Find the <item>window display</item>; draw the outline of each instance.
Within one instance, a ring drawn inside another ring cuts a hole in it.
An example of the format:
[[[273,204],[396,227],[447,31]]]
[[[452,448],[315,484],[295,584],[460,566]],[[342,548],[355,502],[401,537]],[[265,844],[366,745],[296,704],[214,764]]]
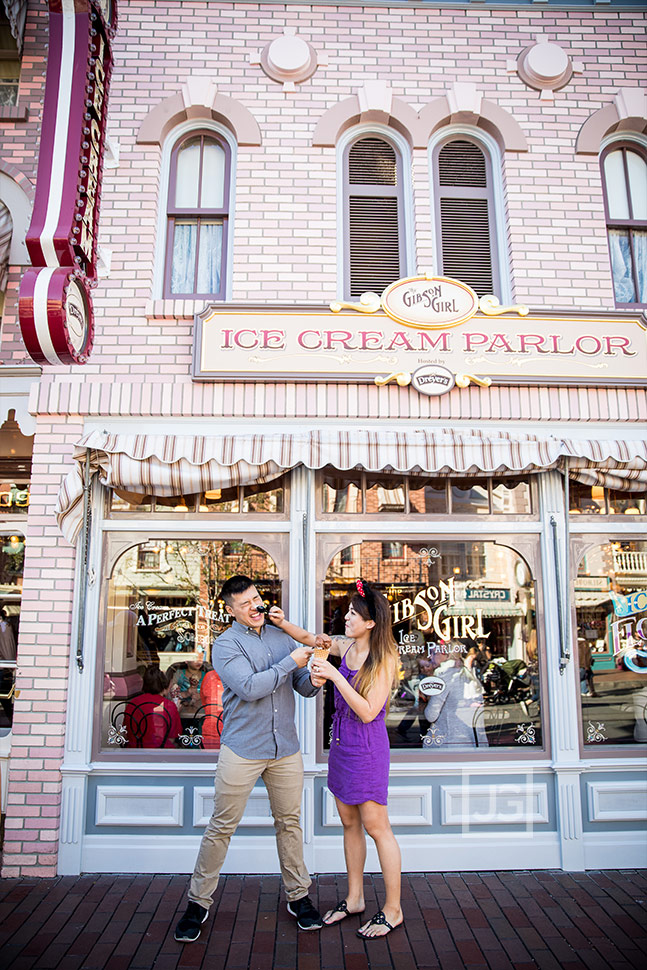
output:
[[[101,746],[104,751],[139,748],[190,749],[219,748],[222,723],[222,685],[211,664],[212,642],[231,621],[218,594],[227,577],[241,573],[251,576],[268,604],[281,605],[281,584],[274,561],[263,549],[240,540],[173,539],[151,539],[134,544],[118,557],[107,584],[104,669],[102,679]]]
[[[322,514],[410,515],[529,515],[533,512],[529,479],[506,477],[498,479],[473,477],[464,479],[434,478],[419,475],[401,476],[391,473],[374,473],[355,471],[342,472],[326,467],[320,475]]]
[[[0,534],[0,736],[7,735],[11,730],[13,718],[13,711],[18,632],[21,604],[25,546],[24,536],[17,534]]]
[[[389,555],[395,543],[368,539],[340,551],[328,565],[324,585],[324,630],[331,635],[344,635],[344,618],[358,575],[376,585],[390,601],[394,634],[400,654],[400,681],[391,698],[387,726],[392,748],[459,751],[475,749],[543,747],[540,687],[540,667],[535,618],[535,586],[527,564],[518,553],[496,541],[445,540],[441,541],[398,540],[400,558]],[[328,747],[332,698],[325,696],[324,746]]]
[[[135,493],[116,488],[110,491],[109,512],[110,517],[121,517],[123,513],[141,515],[147,513],[175,517],[181,514],[210,513],[215,515],[222,514],[246,514],[283,515],[288,512],[286,480],[284,475],[266,483],[209,490],[198,494],[165,496]]]
[[[577,652],[579,668],[583,739],[586,746],[647,743],[647,541],[631,540],[610,540],[588,550],[579,565],[574,592],[577,622]]]

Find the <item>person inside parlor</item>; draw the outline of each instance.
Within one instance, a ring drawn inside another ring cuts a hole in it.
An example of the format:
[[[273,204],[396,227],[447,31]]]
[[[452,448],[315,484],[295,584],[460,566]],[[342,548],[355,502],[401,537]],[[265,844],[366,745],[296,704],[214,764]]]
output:
[[[212,670],[212,665],[205,661],[204,653],[198,653],[197,655],[185,661],[173,664],[168,668],[169,682],[169,697],[175,704],[182,719],[192,718],[204,703],[201,697],[202,684],[206,675]]]
[[[182,726],[177,707],[168,697],[168,676],[156,665],[150,665],[143,673],[142,693],[130,699],[126,707],[123,721],[126,731],[127,742],[130,747],[151,748],[175,748],[175,740],[182,731]]]
[[[223,705],[222,701],[223,689],[222,681],[215,670],[209,670],[203,677],[200,686],[200,702],[204,718],[202,722],[202,732],[203,748],[208,749],[216,749],[220,747],[220,740],[222,729],[222,719]]]
[[[486,732],[476,715],[483,707],[483,687],[474,670],[476,653],[466,649],[460,641],[454,640],[437,646],[434,658],[437,664],[433,676],[445,682],[445,688],[430,695],[420,690],[420,708],[429,724],[427,732],[422,741],[423,747],[453,745],[487,747],[488,743]]]

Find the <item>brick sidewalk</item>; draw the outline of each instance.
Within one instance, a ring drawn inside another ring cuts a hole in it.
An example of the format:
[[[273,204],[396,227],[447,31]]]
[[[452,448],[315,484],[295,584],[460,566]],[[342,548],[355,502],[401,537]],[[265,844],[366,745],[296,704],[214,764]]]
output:
[[[43,880],[17,879],[0,882],[0,966],[5,970],[175,970],[183,967],[210,970],[404,970],[439,968],[443,970],[631,970],[647,966],[646,871],[627,870],[568,874],[556,871],[410,874],[403,877],[403,906],[406,924],[384,940],[366,943],[355,936],[357,917],[320,932],[300,933],[279,897],[278,876],[222,877],[212,911],[198,943],[182,946],[172,939],[173,926],[185,908],[186,876],[91,875]],[[324,875],[317,877],[311,893],[323,911],[344,893],[345,880],[342,876]],[[371,915],[381,894],[381,876],[366,876],[367,914]]]

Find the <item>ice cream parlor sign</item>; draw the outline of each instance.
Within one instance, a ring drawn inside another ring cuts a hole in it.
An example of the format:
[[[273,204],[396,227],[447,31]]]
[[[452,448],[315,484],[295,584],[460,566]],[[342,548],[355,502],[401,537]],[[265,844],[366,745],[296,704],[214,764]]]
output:
[[[240,305],[212,305],[196,316],[193,376],[197,380],[247,379],[362,381],[411,385],[421,393],[436,396],[471,382],[487,384],[497,380],[508,383],[551,379],[550,383],[638,382],[647,374],[647,332],[640,316],[600,313],[531,312],[527,306],[502,306],[494,295],[478,298],[472,289],[459,281],[427,275],[395,281],[381,296],[366,292],[357,303],[332,302],[328,307],[260,307]]]

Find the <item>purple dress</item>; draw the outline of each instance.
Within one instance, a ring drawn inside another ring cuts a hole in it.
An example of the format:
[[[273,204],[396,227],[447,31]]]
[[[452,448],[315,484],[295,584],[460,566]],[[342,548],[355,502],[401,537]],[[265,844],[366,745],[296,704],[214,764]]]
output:
[[[365,723],[354,713],[336,687],[334,687],[335,710],[332,723],[328,773],[328,789],[344,804],[357,805],[370,800],[383,805],[387,804],[390,749],[385,720],[386,704],[372,722]],[[357,672],[349,670],[345,656],[341,660],[340,673],[352,685]]]

